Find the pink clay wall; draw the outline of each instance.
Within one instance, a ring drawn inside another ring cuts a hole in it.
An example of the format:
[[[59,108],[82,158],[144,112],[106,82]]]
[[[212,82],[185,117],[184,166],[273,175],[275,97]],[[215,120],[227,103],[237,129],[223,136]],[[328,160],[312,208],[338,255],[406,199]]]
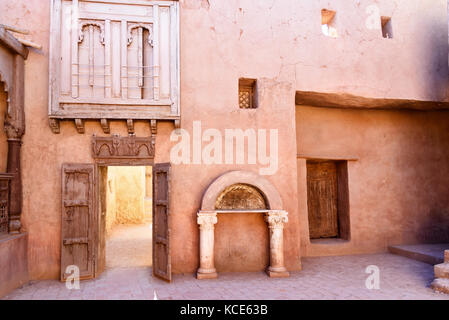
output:
[[[302,254],[306,256],[374,252],[385,251],[388,245],[438,242],[449,241],[449,198],[446,193],[449,182],[449,112],[382,111],[341,110],[297,106],[297,146],[300,154],[323,158],[337,158],[358,159],[348,163],[351,234],[351,240],[347,242],[310,243],[308,232],[306,171],[304,159],[298,159],[298,208],[300,215]]]
[[[300,237],[306,237],[303,206],[298,209],[298,199],[302,199],[304,190],[298,187],[296,129],[294,97],[297,90],[344,92],[365,96],[416,99],[447,99],[447,21],[445,0],[319,1],[301,0],[253,1],[183,0],[181,4],[181,86],[182,127],[191,133],[193,120],[202,120],[203,129],[248,128],[279,129],[279,169],[276,175],[267,177],[279,191],[289,216],[285,231],[285,250],[287,269],[300,270]],[[49,0],[1,0],[0,21],[32,30],[27,38],[43,45],[42,51],[32,50],[26,63],[25,104],[27,130],[24,140],[22,161],[24,190],[23,225],[29,236],[28,254],[31,279],[57,278],[59,274],[61,212],[60,208],[61,168],[62,163],[92,163],[90,148],[91,134],[104,135],[98,122],[87,122],[85,135],[79,135],[72,123],[61,123],[61,135],[54,135],[49,128],[47,115],[48,97]],[[172,169],[172,263],[174,272],[194,272],[198,266],[198,229],[196,218],[203,192],[216,177],[230,170],[259,170],[255,165],[178,165]],[[371,199],[378,217],[361,218],[360,229],[354,234],[364,234],[363,243],[360,237],[345,253],[385,250],[385,242],[378,230],[388,228],[392,242],[408,241],[404,228],[392,227],[389,214],[401,206],[400,214],[393,215],[394,222],[401,220],[412,205],[390,195],[382,205]],[[394,39],[383,39],[379,30],[369,30],[365,27],[366,7],[374,3],[380,6],[381,14],[393,16]],[[239,110],[238,105],[238,81],[240,77],[258,78],[259,110]],[[371,181],[382,181],[376,168],[371,172],[359,171],[359,178],[351,171],[351,195],[355,212],[363,212],[362,200]],[[429,162],[420,162],[420,180],[410,177],[411,167],[404,172],[405,180],[416,196],[427,172],[436,173],[435,182],[440,182],[449,165],[439,157],[439,171]],[[395,126],[388,117],[380,117],[375,123],[387,131],[395,161],[409,162],[408,154],[420,150],[401,150],[392,134],[398,133],[401,140],[408,131],[392,130]],[[156,162],[168,162],[171,145],[169,137],[174,125],[160,122],[158,129]],[[341,38],[331,39],[321,34],[320,11],[323,7],[337,11],[337,27]],[[413,200],[414,217],[426,210],[432,201],[443,207],[445,200],[438,184],[438,192]],[[429,144],[436,148],[435,154],[446,152],[439,147],[447,148],[445,134],[436,128],[427,137]],[[427,115],[409,120],[405,114],[398,116],[408,129],[428,123]],[[385,143],[380,131],[364,140],[356,140],[360,147]],[[140,136],[150,135],[149,124],[136,123],[136,133]],[[112,123],[111,132],[127,135],[125,123]],[[311,136],[305,136],[304,148],[320,147],[312,143]],[[360,162],[351,164],[350,170],[360,168],[368,160],[364,157]],[[365,127],[356,122],[345,122],[363,132]],[[393,181],[395,188],[406,187],[398,180]],[[251,229],[251,225],[244,225],[242,233]],[[373,122],[369,119],[361,123],[372,126]],[[335,113],[319,111],[325,117]],[[312,254],[305,243],[305,254]],[[315,254],[326,254],[323,250],[316,250]],[[250,241],[246,246],[251,255]]]

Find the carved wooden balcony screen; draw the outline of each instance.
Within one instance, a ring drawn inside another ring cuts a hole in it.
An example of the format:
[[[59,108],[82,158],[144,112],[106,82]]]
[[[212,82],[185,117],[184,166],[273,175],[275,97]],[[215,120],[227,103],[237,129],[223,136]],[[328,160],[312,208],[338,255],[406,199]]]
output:
[[[179,119],[179,34],[178,1],[144,1],[138,0],[124,1],[88,0],[52,0],[51,55],[50,77],[51,95],[49,110],[50,118],[64,119]]]
[[[0,236],[8,233],[9,227],[8,229],[9,223],[9,209],[10,187],[10,181],[13,176],[5,174],[0,174]]]

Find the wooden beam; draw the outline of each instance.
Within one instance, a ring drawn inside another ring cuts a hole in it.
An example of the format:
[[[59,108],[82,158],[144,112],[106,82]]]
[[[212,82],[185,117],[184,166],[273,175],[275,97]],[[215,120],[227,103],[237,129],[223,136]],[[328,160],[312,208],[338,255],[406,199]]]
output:
[[[27,35],[29,34],[29,30],[18,28],[17,27],[3,24],[0,24],[0,28],[3,28],[9,31],[13,32]]]
[[[29,51],[25,46],[21,43],[3,27],[0,27],[0,44],[4,45],[7,48],[14,53],[19,55],[23,57],[25,59],[27,59]]]
[[[84,120],[82,119],[75,119],[75,125],[78,133],[80,134],[84,134],[85,132]]]
[[[310,154],[305,154],[301,153],[296,155],[298,159],[313,160],[320,160],[339,161],[358,161],[359,159],[360,158],[354,156],[350,156],[332,155],[328,154],[322,155],[324,154],[319,155],[315,154],[314,155]]]
[[[104,133],[106,134],[110,134],[110,128],[109,121],[106,119],[102,119],[100,120],[101,126],[102,128]]]
[[[297,91],[296,94],[295,101],[296,105],[330,108],[355,109],[366,109],[389,110],[449,110],[449,101],[428,101],[404,99],[400,99],[372,98],[353,95],[345,93],[329,93],[305,91]]]
[[[151,120],[150,123],[152,135],[156,135],[157,133],[157,120]]]
[[[50,118],[49,121],[49,125],[51,129],[54,134],[60,134],[60,126],[59,119]]]
[[[19,38],[16,39],[25,46],[30,47],[32,47],[36,49],[40,50],[42,49],[42,45],[40,45],[31,41],[25,39]]]
[[[128,132],[129,134],[133,134],[135,133],[134,122],[132,119],[128,119],[127,122]]]

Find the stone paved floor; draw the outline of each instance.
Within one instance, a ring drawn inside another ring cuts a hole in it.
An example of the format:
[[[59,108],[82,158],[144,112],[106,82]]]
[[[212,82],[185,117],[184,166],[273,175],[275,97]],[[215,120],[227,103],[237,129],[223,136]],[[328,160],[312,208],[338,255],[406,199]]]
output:
[[[289,279],[270,279],[263,273],[236,273],[220,274],[218,280],[196,280],[193,275],[175,275],[173,283],[169,284],[151,277],[151,270],[147,268],[120,268],[110,269],[98,279],[81,283],[81,290],[68,290],[63,283],[56,281],[44,281],[34,282],[12,293],[4,299],[154,299],[155,291],[158,299],[190,299],[194,300],[209,299],[247,299],[251,300],[262,299],[444,299],[449,300],[449,295],[435,293],[428,287],[433,278],[433,266],[403,257],[387,253],[385,254],[332,257],[303,258],[303,270],[299,272],[292,272]],[[365,281],[369,275],[364,272],[368,265],[377,265],[380,270],[380,290],[368,290],[365,286]]]
[[[146,223],[139,225],[115,225],[107,239],[106,246],[106,264],[107,268],[147,267],[152,265],[152,223]]]

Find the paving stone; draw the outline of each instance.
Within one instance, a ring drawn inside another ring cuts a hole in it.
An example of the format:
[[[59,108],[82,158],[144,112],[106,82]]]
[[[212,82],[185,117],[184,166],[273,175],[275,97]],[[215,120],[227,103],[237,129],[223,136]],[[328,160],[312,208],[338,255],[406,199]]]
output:
[[[219,273],[219,278],[212,281],[205,280],[201,281],[189,274],[174,275],[172,284],[152,278],[150,270],[142,267],[109,269],[98,279],[81,282],[81,290],[68,290],[65,285],[57,281],[37,281],[16,290],[4,298],[5,300],[42,299],[54,300],[77,299],[89,300],[128,299],[140,299],[153,300],[155,290],[159,300],[183,300],[187,299],[198,300],[208,299],[229,300],[237,300],[305,299],[349,299],[353,300],[364,299],[436,299],[449,300],[449,295],[435,292],[431,289],[437,285],[443,293],[446,287],[449,293],[449,279],[441,279],[430,287],[434,277],[433,267],[428,264],[392,254],[383,254],[309,258],[302,258],[303,270],[298,272],[292,272],[289,279],[270,279],[264,272],[246,273]],[[366,288],[365,281],[371,275],[364,272],[369,265],[375,265],[379,268],[380,288],[371,290]]]

